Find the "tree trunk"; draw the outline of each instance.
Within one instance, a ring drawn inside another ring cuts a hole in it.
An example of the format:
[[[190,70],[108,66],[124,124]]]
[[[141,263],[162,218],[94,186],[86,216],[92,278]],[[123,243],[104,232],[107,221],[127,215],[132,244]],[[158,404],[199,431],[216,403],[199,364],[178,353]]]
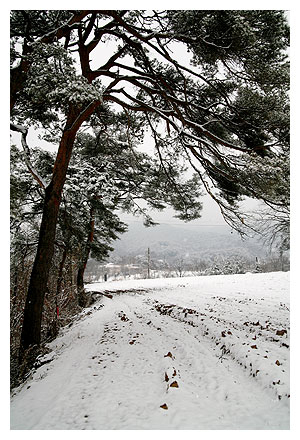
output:
[[[78,290],[81,289],[83,289],[84,285],[84,283],[83,279],[86,266],[86,264],[82,263],[81,262],[77,273],[77,286]]]
[[[45,190],[45,198],[37,251],[32,271],[26,300],[20,346],[20,355],[22,358],[22,352],[30,346],[40,344],[41,336],[41,323],[44,299],[48,281],[50,267],[54,251],[54,245],[57,221],[60,202],[63,188],[76,134],[82,123],[91,115],[94,110],[100,103],[100,101],[94,101],[81,112],[79,108],[70,107],[65,129],[63,133],[53,170],[52,180],[49,185]]]
[[[66,130],[63,134],[53,171],[53,176],[51,182],[45,191],[45,198],[37,251],[32,271],[26,300],[21,338],[21,351],[28,348],[31,345],[40,344],[41,334],[41,323],[44,298],[47,287],[49,272],[54,251],[54,245],[58,213],[60,204],[62,191],[71,154],[75,138],[76,132]]]
[[[86,297],[84,291],[84,274],[90,253],[91,247],[93,241],[94,235],[94,227],[95,223],[94,216],[94,210],[92,206],[90,209],[90,215],[89,232],[87,240],[84,251],[84,254],[79,267],[77,275],[78,304],[82,307],[86,306]]]

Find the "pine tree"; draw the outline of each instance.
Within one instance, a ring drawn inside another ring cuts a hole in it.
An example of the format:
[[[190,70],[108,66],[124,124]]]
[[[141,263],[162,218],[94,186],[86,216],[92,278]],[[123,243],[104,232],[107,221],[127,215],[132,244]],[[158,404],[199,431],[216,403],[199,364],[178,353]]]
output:
[[[40,341],[40,320],[47,280],[54,249],[55,234],[62,193],[76,137],[82,125],[92,118],[101,118],[102,108],[110,104],[125,111],[139,114],[152,132],[158,157],[169,182],[173,182],[173,175],[169,171],[169,164],[184,157],[195,170],[204,188],[218,204],[226,221],[237,229],[244,223],[244,216],[239,212],[237,202],[241,196],[250,196],[261,200],[278,209],[286,208],[286,201],[278,201],[278,196],[263,188],[259,179],[245,181],[246,169],[252,157],[269,158],[280,157],[287,148],[288,128],[287,110],[288,68],[285,51],[288,44],[289,31],[283,11],[102,11],[12,11],[12,108],[13,128],[22,133],[22,140],[26,140],[27,126],[34,123],[55,133],[59,147],[50,183],[46,187],[38,246],[27,297],[22,337],[23,348]],[[92,55],[109,39],[111,52],[107,60],[99,60],[96,68],[90,62]],[[178,61],[175,54],[178,44],[183,44],[192,55],[192,67]],[[79,56],[79,66],[74,63],[74,52]],[[184,204],[182,200],[177,208],[182,209]]]

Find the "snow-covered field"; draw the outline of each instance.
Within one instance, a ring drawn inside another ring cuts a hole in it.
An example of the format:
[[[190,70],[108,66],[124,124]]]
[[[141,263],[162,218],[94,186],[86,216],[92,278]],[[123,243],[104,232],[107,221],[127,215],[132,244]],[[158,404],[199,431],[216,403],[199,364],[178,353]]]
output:
[[[141,280],[101,283],[88,286],[91,291],[114,291],[113,298],[103,297],[80,315],[71,326],[62,330],[58,338],[49,344],[48,362],[37,368],[25,384],[14,391],[11,400],[11,429],[109,430],[142,429],[190,429],[223,430],[262,429],[266,430],[289,429],[289,273],[271,273],[168,279]]]

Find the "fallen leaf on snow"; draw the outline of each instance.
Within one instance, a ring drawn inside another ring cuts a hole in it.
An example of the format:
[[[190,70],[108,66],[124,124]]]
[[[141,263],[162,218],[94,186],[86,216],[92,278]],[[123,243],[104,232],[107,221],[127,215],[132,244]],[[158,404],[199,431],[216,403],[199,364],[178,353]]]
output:
[[[287,333],[287,330],[283,329],[282,330],[278,330],[276,331],[276,335],[281,336],[282,336]]]
[[[171,352],[169,352],[165,355],[163,356],[166,357],[170,357],[172,360],[174,358]]]

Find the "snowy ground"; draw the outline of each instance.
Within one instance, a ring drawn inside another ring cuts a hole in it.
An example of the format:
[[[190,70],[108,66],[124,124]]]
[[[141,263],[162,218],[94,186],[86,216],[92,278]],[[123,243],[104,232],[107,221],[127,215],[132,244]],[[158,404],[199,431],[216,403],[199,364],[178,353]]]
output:
[[[90,290],[127,291],[113,294],[113,298],[103,297],[78,317],[71,327],[63,329],[59,337],[49,345],[52,351],[48,356],[49,362],[36,369],[30,380],[14,391],[11,401],[11,429],[109,430],[142,429],[198,429],[215,430],[262,429],[269,430],[289,428],[289,273],[271,273],[168,279],[124,281],[89,285]]]

